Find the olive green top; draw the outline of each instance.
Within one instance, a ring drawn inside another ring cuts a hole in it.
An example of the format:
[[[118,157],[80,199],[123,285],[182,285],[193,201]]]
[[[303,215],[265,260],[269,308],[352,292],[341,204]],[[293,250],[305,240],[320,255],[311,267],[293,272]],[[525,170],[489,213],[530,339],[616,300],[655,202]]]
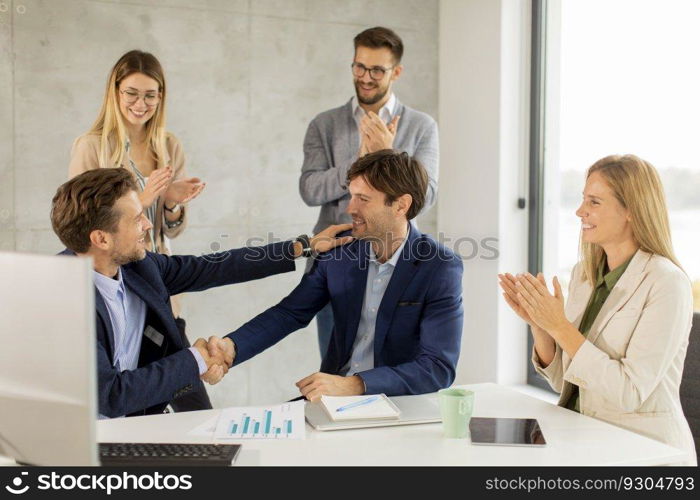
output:
[[[611,271],[605,272],[608,268],[607,263],[599,268],[598,275],[593,292],[582,318],[579,328],[579,332],[586,337],[602,307],[614,287],[627,268],[632,258],[631,256],[627,261]],[[574,384],[572,394],[564,406],[572,411],[580,412],[579,389],[577,385]]]

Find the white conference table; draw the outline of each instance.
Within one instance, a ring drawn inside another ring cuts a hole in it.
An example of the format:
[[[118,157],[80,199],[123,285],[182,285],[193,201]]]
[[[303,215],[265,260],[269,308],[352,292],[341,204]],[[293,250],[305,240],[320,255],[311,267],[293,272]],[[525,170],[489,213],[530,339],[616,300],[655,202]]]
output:
[[[566,466],[609,465],[669,465],[686,460],[685,452],[593,418],[584,416],[496,384],[459,385],[475,392],[474,417],[504,417],[537,418],[548,444],[541,448],[472,445],[468,439],[447,439],[443,437],[441,423],[319,432],[306,423],[306,438],[302,440],[279,440],[251,439],[225,442],[242,443],[242,448],[234,465],[267,466],[333,466],[337,465],[388,466],[419,466],[442,465],[477,466]],[[212,435],[192,434],[192,430],[218,416],[220,410],[202,411],[105,420],[98,421],[98,441],[103,442],[217,442]]]

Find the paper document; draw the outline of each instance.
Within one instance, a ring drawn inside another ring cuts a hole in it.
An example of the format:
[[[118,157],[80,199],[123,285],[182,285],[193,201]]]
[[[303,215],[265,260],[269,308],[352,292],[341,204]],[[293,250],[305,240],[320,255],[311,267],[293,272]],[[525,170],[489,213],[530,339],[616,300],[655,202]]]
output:
[[[215,435],[216,439],[305,439],[305,430],[304,401],[298,401],[275,406],[263,407],[235,407],[222,410],[216,426]]]
[[[208,419],[194,428],[190,430],[187,434],[191,436],[204,437],[213,437],[217,424],[218,420],[218,416],[215,416]]]
[[[383,394],[369,396],[348,396],[344,397],[334,396],[321,396],[321,404],[328,415],[333,421],[360,420],[367,419],[398,419],[400,415],[400,411],[388,397]]]

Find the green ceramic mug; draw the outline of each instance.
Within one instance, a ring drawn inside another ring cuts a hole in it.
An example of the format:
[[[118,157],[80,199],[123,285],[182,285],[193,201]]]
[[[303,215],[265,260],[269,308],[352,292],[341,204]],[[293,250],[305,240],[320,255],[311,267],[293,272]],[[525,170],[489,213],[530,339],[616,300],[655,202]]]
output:
[[[465,438],[469,436],[469,422],[472,416],[474,401],[474,392],[465,389],[451,388],[438,391],[440,408],[443,425],[444,436],[448,438]]]

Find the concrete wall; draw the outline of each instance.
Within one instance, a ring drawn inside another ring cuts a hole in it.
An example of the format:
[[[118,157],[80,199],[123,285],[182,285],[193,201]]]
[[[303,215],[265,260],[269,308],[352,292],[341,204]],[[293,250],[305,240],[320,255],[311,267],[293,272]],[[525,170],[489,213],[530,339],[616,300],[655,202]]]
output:
[[[155,53],[164,66],[169,87],[168,128],[184,143],[188,172],[209,182],[206,191],[192,203],[188,230],[172,243],[175,253],[203,254],[215,249],[240,246],[250,237],[268,238],[268,233],[283,239],[312,230],[319,209],[306,207],[298,196],[297,183],[302,161],[302,141],[308,122],[319,112],[345,103],[351,96],[352,37],[364,28],[381,24],[397,29],[406,46],[404,75],[394,89],[402,102],[438,117],[438,0],[193,0],[1,0],[0,11],[0,249],[53,254],[62,248],[49,226],[48,211],[56,187],[66,179],[71,141],[89,128],[99,109],[108,72],[121,54],[135,47]],[[297,395],[294,382],[318,369],[319,360],[315,323],[238,368],[210,392],[215,406],[274,403]],[[190,337],[226,334],[283,297],[300,280],[302,263],[296,273],[187,296],[183,315],[188,321]],[[418,223],[424,231],[435,233],[435,208]]]
[[[442,234],[454,242],[466,237],[480,244],[476,249],[468,241],[461,245],[462,255],[474,255],[464,262],[463,292],[465,323],[456,383],[496,382],[506,384],[525,384],[527,327],[510,310],[502,298],[497,282],[498,272],[521,272],[527,269],[527,211],[517,208],[518,197],[527,197],[529,1],[525,0],[440,0],[440,64],[439,95],[441,134],[441,192],[438,202],[438,226]],[[497,256],[488,248],[498,246]]]

